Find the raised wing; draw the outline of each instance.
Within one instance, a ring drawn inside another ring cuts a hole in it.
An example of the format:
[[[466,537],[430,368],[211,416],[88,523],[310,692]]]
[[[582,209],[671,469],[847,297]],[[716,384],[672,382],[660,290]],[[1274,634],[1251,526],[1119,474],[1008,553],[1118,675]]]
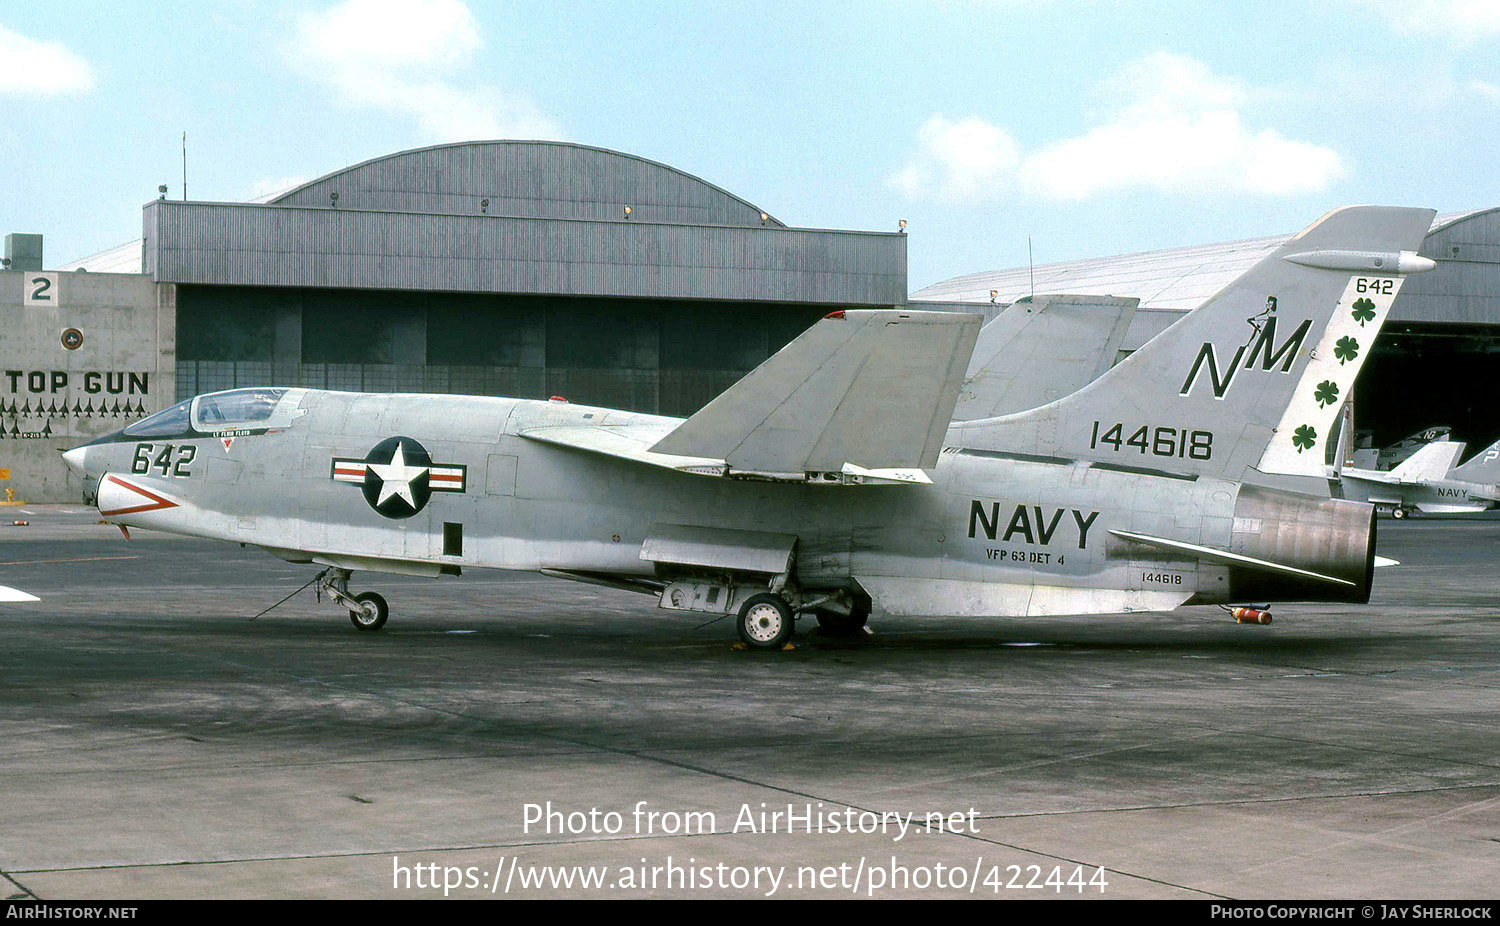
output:
[[[864,471],[894,469],[929,469],[935,466],[982,319],[976,315],[941,312],[893,310],[852,310],[830,314],[648,449],[653,453],[723,460],[734,471],[770,474],[842,473],[849,464]]]

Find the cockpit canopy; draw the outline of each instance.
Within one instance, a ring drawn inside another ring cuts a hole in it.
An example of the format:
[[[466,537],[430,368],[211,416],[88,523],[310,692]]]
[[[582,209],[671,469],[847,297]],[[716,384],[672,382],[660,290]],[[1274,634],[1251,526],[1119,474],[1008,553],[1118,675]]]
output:
[[[295,416],[295,409],[303,391],[280,388],[246,388],[202,395],[181,402],[125,428],[122,433],[127,438],[159,438],[189,435],[194,432],[212,434],[228,430],[260,430],[288,425]]]

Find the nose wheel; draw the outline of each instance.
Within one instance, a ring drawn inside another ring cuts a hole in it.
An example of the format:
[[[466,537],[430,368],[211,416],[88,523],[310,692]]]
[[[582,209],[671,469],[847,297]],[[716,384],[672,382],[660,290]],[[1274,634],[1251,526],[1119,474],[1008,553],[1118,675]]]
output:
[[[387,600],[377,592],[365,592],[349,595],[348,584],[351,574],[350,570],[335,567],[331,567],[319,575],[319,593],[325,592],[336,602],[348,609],[351,622],[355,628],[361,631],[375,631],[384,627],[389,615]]]
[[[350,607],[350,619],[355,628],[362,631],[375,631],[384,626],[388,617],[388,605],[384,597],[375,592],[365,592],[353,596],[352,600],[359,608]]]

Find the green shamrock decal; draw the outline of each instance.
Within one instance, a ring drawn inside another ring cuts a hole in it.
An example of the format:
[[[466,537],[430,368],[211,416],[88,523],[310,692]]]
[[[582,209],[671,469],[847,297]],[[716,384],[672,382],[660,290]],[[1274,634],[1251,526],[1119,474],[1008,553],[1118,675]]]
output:
[[[1373,301],[1365,296],[1353,302],[1353,318],[1360,323],[1362,328],[1366,322],[1373,320],[1375,313],[1375,307]]]
[[[1313,447],[1316,440],[1316,431],[1311,425],[1304,425],[1298,427],[1294,433],[1292,441],[1298,453]]]
[[[1340,391],[1338,385],[1331,381],[1324,381],[1316,387],[1314,394],[1315,399],[1322,408],[1331,405],[1337,401]]]
[[[1359,346],[1357,340],[1350,336],[1345,336],[1336,343],[1334,353],[1339,360],[1341,365],[1346,362],[1354,360],[1358,356]]]

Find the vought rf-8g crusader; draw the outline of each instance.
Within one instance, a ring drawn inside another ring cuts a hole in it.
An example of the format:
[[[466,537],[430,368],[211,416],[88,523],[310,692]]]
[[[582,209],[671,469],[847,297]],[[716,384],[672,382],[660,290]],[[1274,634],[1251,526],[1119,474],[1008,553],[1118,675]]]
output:
[[[1184,604],[1368,600],[1376,558],[1373,508],[1328,496],[1324,466],[1330,430],[1406,275],[1434,266],[1416,253],[1435,213],[1425,209],[1350,207],[1328,213],[1210,300],[1077,392],[1043,406],[1001,417],[950,421],[980,324],[977,315],[897,310],[833,312],[687,420],[548,401],[261,388],[202,395],[64,454],[103,516],[112,522],[258,546],[290,561],[325,566],[319,580],[363,631],[384,625],[388,607],[380,594],[348,591],[353,570],[438,576],[473,566],[525,570],[650,593],[663,608],[736,615],[739,636],[752,647],[781,647],[803,614],[831,629],[861,627],[870,613],[994,617],[1168,610]]]

